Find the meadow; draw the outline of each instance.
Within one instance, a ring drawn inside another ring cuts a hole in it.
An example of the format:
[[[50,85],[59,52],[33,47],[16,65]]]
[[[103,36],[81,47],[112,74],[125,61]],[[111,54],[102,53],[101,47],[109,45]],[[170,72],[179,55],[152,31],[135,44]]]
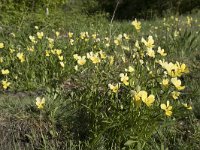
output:
[[[66,13],[60,10],[53,10],[47,15],[44,11],[34,12],[18,12],[10,11],[0,14],[0,76],[1,80],[0,95],[0,149],[16,150],[20,149],[35,150],[43,149],[48,150],[63,149],[76,150],[94,149],[101,150],[141,149],[154,150],[196,150],[200,149],[200,51],[200,21],[200,14],[199,10],[187,15],[167,15],[162,18],[155,17],[150,20],[137,19],[122,21],[111,21],[105,13],[89,15],[71,12]]]

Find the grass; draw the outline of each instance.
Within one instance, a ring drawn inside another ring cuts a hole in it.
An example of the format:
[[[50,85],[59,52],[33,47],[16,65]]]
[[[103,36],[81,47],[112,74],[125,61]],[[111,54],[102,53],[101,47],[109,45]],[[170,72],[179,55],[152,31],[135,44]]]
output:
[[[1,80],[5,80],[11,83],[6,89],[1,84],[0,111],[0,136],[2,140],[0,144],[0,149],[98,149],[200,149],[199,107],[199,100],[200,95],[199,86],[200,82],[199,21],[199,13],[192,14],[192,20],[186,16],[175,16],[142,21],[142,27],[140,32],[136,31],[130,21],[119,22],[115,20],[112,25],[103,13],[92,16],[88,16],[84,14],[71,14],[67,15],[62,10],[55,10],[48,16],[42,11],[37,13],[27,12],[2,12],[0,27],[0,43],[4,42],[4,46],[1,50],[0,56],[2,60],[0,70],[8,69],[9,73],[0,76]],[[163,58],[169,62],[178,62],[186,64],[189,69],[189,74],[185,69],[178,77],[186,88],[182,91],[177,89],[171,82],[172,75],[165,73],[166,69],[162,67],[155,61]],[[155,58],[149,54],[145,44],[141,42],[141,38],[148,40],[149,35],[153,36],[155,53],[159,45],[164,49],[168,56],[162,57],[157,52]],[[168,100],[173,108],[171,118],[165,115],[166,110],[160,109],[160,104],[167,104]],[[137,104],[136,96],[141,91],[148,93],[147,98],[139,98],[141,105]],[[40,110],[36,105],[36,97],[45,98],[45,102]],[[176,101],[171,96],[172,91],[178,91],[182,93]],[[170,81],[168,87],[164,87],[161,83],[164,78]],[[192,111],[183,107],[182,102],[192,106]],[[130,79],[124,78],[119,73],[127,74]],[[154,96],[156,101],[151,101],[148,96]],[[30,36],[34,36],[37,42],[31,41]],[[41,39],[38,35],[42,31],[44,35]],[[134,45],[138,39],[140,48]],[[17,57],[18,53],[23,53],[24,57]],[[134,72],[128,71],[130,66],[134,68]],[[127,79],[129,85],[125,84]],[[78,57],[74,57],[76,53]]]

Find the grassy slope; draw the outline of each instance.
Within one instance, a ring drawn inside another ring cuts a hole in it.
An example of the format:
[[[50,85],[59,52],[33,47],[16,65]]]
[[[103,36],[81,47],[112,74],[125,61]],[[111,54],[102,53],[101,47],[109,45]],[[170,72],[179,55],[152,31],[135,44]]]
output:
[[[167,147],[170,149],[200,149],[200,145],[199,141],[200,137],[199,121],[200,117],[200,104],[199,100],[200,96],[200,73],[199,69],[200,63],[200,55],[199,46],[200,36],[194,35],[199,33],[199,27],[198,25],[189,32],[180,33],[186,41],[177,40],[177,43],[167,44],[167,40],[173,40],[171,39],[162,39],[166,32],[161,29],[153,29],[150,25],[154,27],[162,28],[163,25],[161,19],[156,19],[153,21],[144,21],[142,24],[144,33],[143,36],[149,35],[150,28],[153,33],[157,33],[157,40],[159,44],[169,51],[172,52],[171,59],[176,58],[183,60],[189,64],[191,72],[185,81],[189,83],[189,88],[188,88],[191,100],[193,101],[195,116],[193,115],[189,118],[185,118],[185,120],[177,120],[177,125],[160,131],[159,130],[155,138],[150,141],[147,149],[160,149],[163,147]],[[18,19],[11,18],[9,13],[2,21],[0,25],[2,27],[0,40],[6,37],[11,30],[19,34],[26,34],[32,32],[34,29],[34,25],[38,25],[45,30],[48,31],[53,28],[57,30],[60,27],[63,34],[69,31],[76,33],[83,31],[93,32],[98,31],[103,34],[110,31],[115,35],[126,32],[127,33],[131,32],[130,22],[114,22],[112,27],[109,26],[109,21],[100,16],[96,16],[89,18],[81,15],[77,16],[72,14],[63,16],[56,12],[47,18],[46,19],[45,14],[18,14]],[[0,149],[19,149],[19,147],[29,147],[33,144],[25,145],[28,139],[28,135],[22,135],[25,133],[35,134],[35,147],[40,147],[39,142],[37,143],[36,138],[41,134],[37,130],[38,118],[32,115],[35,111],[34,101],[37,94],[30,95],[22,92],[17,94],[1,94],[0,103],[0,138],[4,140],[0,144]],[[58,139],[47,139],[51,148],[54,149],[59,142]],[[51,122],[46,121],[44,124],[44,130],[50,126]],[[193,37],[195,38],[193,43],[187,47]],[[194,18],[198,18],[199,14],[194,14]],[[186,20],[186,16],[182,16],[181,19]],[[75,144],[71,143],[70,147]],[[43,132],[49,134],[48,131]],[[15,138],[18,142],[14,142]],[[190,48],[194,46],[194,49]],[[184,30],[184,25],[182,30]]]

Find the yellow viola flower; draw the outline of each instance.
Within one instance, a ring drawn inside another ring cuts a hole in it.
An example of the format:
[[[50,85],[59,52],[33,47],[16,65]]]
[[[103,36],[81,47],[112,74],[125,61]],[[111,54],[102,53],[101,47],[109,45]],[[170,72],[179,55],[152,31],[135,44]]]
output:
[[[9,74],[9,70],[7,69],[4,70],[3,68],[1,71],[3,75],[5,75]]]
[[[192,106],[187,104],[188,103],[182,103],[184,107],[188,109],[188,110],[192,110]]]
[[[143,37],[141,41],[142,42],[143,42],[147,48],[151,48],[150,49],[154,47],[154,41],[152,36],[150,36],[149,35],[148,40],[147,42]]]
[[[29,36],[29,40],[30,39],[32,43],[36,43],[35,37],[33,36]]]
[[[147,55],[150,57],[155,58],[155,51],[153,49],[149,48],[147,50]]]
[[[65,65],[64,62],[61,61],[60,64],[62,68],[63,66],[63,69]]]
[[[4,48],[4,43],[1,43],[0,41],[0,48]]]
[[[58,49],[55,50],[55,51],[58,56],[60,56],[62,54],[62,50]]]
[[[73,37],[73,33],[72,32],[68,32],[68,37],[71,38]]]
[[[32,47],[27,47],[27,50],[33,52],[34,50],[34,46],[30,46]]]
[[[101,49],[99,52],[101,59],[105,59],[107,57],[105,51],[104,53]]]
[[[178,69],[178,71],[177,71],[179,76],[180,76],[184,73],[189,73],[189,69],[188,68],[184,63],[182,64],[181,64],[178,62],[176,62],[176,65]]]
[[[0,63],[4,62],[3,61],[3,57],[0,57]]]
[[[25,61],[25,57],[23,53],[17,53],[17,56],[20,61],[23,62]]]
[[[169,79],[163,79],[161,84],[166,87],[169,85]]]
[[[119,83],[115,85],[111,84],[108,84],[108,86],[110,89],[111,90],[113,91],[111,92],[117,93],[119,89],[120,85]]]
[[[109,59],[109,64],[112,65],[113,65],[114,61],[114,56],[110,56]]]
[[[119,39],[115,39],[114,41],[115,45],[118,45],[116,46],[120,45],[121,41]]]
[[[126,72],[130,72],[130,73],[135,71],[135,69],[131,66],[129,66],[128,69],[125,69]]]
[[[149,107],[152,105],[155,100],[155,96],[151,94],[151,95],[148,96],[148,93],[145,91],[141,91],[138,93],[144,103]]]
[[[42,39],[44,35],[44,33],[42,32],[37,32],[37,35],[38,39]]]
[[[74,40],[72,39],[70,39],[69,43],[70,41],[70,45],[74,45]]]
[[[164,49],[161,49],[161,47],[158,47],[157,53],[158,53],[162,56],[166,56],[168,54],[166,53],[165,53]]]
[[[165,104],[161,104],[161,110],[162,108],[165,112],[165,115],[170,116],[172,115],[172,107],[169,102],[170,101],[167,101],[167,105]]]
[[[34,26],[34,27],[37,31],[39,28],[38,26]]]
[[[62,61],[63,61],[64,57],[62,56],[58,56],[59,60]]]
[[[123,37],[127,40],[129,40],[130,39],[129,34],[128,36],[125,32],[123,35]]]
[[[180,92],[176,91],[173,91],[171,94],[174,100],[175,98],[175,100],[178,99],[179,95],[180,97]]]
[[[77,60],[81,57],[77,54],[74,54],[73,57],[76,61]]]
[[[139,20],[138,22],[136,18],[134,21],[133,20],[131,24],[134,26],[137,31],[140,31],[141,27],[141,22]]]
[[[57,38],[60,34],[61,33],[57,31],[55,33]]]
[[[176,77],[174,78],[172,78],[171,81],[174,86],[179,90],[181,90],[185,89],[185,86],[181,86],[181,80],[180,80]]]
[[[3,89],[7,89],[10,85],[11,83],[6,80],[2,80],[2,83]]]
[[[16,51],[14,49],[10,48],[9,47],[10,53],[14,53]]]
[[[43,98],[37,97],[36,100],[36,105],[38,109],[43,109],[45,104],[45,98]]]
[[[84,65],[86,62],[86,56],[82,56],[82,58],[80,55],[77,61],[78,64],[80,65]]]
[[[126,86],[129,85],[129,81],[128,83],[129,77],[128,78],[127,74],[125,74],[121,73],[120,75],[121,79],[121,83],[122,81]]]
[[[92,62],[92,63],[96,64],[101,62],[101,60],[98,55],[98,53],[94,54],[93,52],[89,52],[91,53],[87,53],[87,58],[91,60]]]
[[[46,57],[49,57],[51,52],[52,51],[46,50],[45,53]]]

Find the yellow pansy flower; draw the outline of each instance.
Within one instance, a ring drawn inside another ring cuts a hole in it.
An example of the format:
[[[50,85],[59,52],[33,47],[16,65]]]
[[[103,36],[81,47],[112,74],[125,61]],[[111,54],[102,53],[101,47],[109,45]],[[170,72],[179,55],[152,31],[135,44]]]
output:
[[[140,31],[141,27],[141,22],[139,20],[138,22],[136,18],[134,21],[133,20],[131,24],[134,26],[137,31]]]
[[[188,109],[188,110],[192,110],[192,106],[187,104],[188,103],[182,103],[184,107]]]
[[[37,35],[38,39],[42,39],[44,35],[44,33],[42,32],[37,32]]]
[[[129,77],[128,78],[127,74],[125,74],[121,73],[120,75],[121,79],[121,83],[122,81],[126,86],[129,85],[129,81],[128,83]]]
[[[153,49],[149,48],[147,50],[147,55],[150,57],[155,58],[155,51]]]
[[[165,104],[161,104],[161,109],[163,109],[164,110],[166,115],[169,116],[173,115],[172,114],[172,107],[169,102],[170,101],[167,101],[167,105]]]
[[[178,99],[179,95],[180,97],[180,92],[176,91],[173,91],[171,94],[174,100],[175,98],[175,100]]]
[[[61,61],[60,64],[62,68],[63,66],[63,69],[65,65],[64,62]]]
[[[83,57],[79,56],[77,62],[79,65],[84,65],[86,62],[86,56],[81,56]]]
[[[2,80],[2,83],[3,89],[7,89],[10,85],[11,83],[6,80]]]
[[[163,79],[161,84],[164,86],[168,86],[169,84],[169,79]]]
[[[174,78],[172,78],[171,81],[174,86],[179,90],[183,90],[185,87],[186,86],[181,86],[181,80],[180,80],[176,77]]]
[[[73,33],[72,32],[68,32],[68,37],[71,38],[73,37]]]
[[[165,53],[164,49],[161,49],[161,47],[158,47],[157,53],[158,53],[162,56],[166,56],[168,54],[166,53]]]
[[[0,41],[0,48],[4,48],[4,43],[1,43]]]
[[[36,100],[36,105],[38,108],[39,109],[43,109],[45,104],[45,98],[43,98],[37,97]]]
[[[154,47],[154,41],[152,36],[149,36],[147,42],[143,37],[141,41],[142,42],[143,42],[147,48],[151,48],[150,49]]]
[[[1,71],[3,75],[5,75],[9,74],[9,70],[7,69],[2,69]]]
[[[140,90],[139,95],[144,103],[149,107],[152,105],[155,100],[155,96],[151,94],[151,95],[148,96],[148,93],[145,91],[141,91]]]
[[[115,93],[117,93],[119,89],[120,85],[119,83],[115,85],[111,84],[108,84],[108,86],[110,89],[111,90]]]
[[[23,53],[17,53],[17,56],[20,61],[23,62],[25,61],[25,57]]]

